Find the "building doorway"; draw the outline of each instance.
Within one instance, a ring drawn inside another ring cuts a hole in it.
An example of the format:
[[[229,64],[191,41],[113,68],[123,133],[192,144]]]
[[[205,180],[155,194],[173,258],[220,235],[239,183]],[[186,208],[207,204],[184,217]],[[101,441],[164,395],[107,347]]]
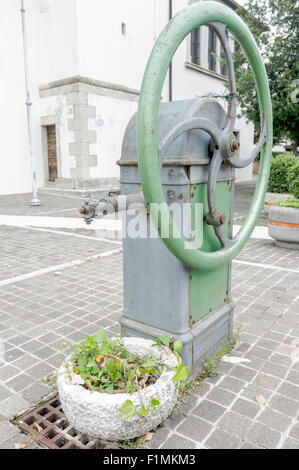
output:
[[[58,175],[57,154],[56,131],[56,125],[48,125],[50,126],[46,126],[47,134],[47,145],[48,163],[49,177],[49,181],[54,181],[57,179]]]

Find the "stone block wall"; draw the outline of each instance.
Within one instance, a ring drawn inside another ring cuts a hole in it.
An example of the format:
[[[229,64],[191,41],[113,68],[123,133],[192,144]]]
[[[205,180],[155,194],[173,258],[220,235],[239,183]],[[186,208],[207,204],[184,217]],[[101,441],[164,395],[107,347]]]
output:
[[[56,125],[58,172],[57,187],[62,187],[75,189],[96,188],[108,188],[115,189],[119,184],[119,170],[115,163],[120,157],[122,139],[124,130],[131,116],[137,109],[139,91],[111,83],[102,82],[79,76],[75,76],[40,86],[41,126]],[[47,166],[47,154],[44,158]]]

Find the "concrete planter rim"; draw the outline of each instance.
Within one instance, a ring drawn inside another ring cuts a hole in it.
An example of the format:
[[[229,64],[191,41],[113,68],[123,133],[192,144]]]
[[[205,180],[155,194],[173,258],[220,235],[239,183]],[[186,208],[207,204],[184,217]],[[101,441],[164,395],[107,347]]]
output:
[[[58,370],[57,386],[63,410],[70,423],[78,430],[94,437],[110,440],[132,439],[141,435],[156,427],[168,417],[176,402],[179,384],[172,382],[179,362],[177,358],[166,346],[152,347],[154,341],[135,337],[123,337],[124,345],[130,352],[136,353],[142,357],[150,354],[155,358],[160,358],[170,370],[164,369],[156,382],[143,389],[132,394],[126,393],[107,394],[89,390],[80,385],[71,384],[65,364],[69,364],[70,356]],[[149,404],[152,398],[160,398],[160,403],[153,414],[141,419],[138,414],[128,419],[122,420],[120,409],[126,400],[131,400],[137,408]]]
[[[295,249],[299,250],[299,208],[291,207],[285,207],[277,205],[271,205],[269,212],[269,223],[268,232],[270,236],[274,239],[277,246],[284,248]]]

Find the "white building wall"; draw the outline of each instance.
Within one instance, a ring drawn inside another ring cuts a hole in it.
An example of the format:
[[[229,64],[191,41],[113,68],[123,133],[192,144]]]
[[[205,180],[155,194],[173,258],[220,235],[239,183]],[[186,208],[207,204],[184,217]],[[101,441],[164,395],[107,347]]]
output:
[[[121,84],[130,87],[140,89],[143,74],[150,53],[156,39],[168,20],[168,0],[111,0],[107,1],[89,0],[77,0],[78,35],[79,43],[79,70],[81,75],[104,81]],[[122,34],[122,23],[125,23],[126,35]]]
[[[0,114],[1,144],[0,167],[0,194],[7,194],[27,192],[31,192],[31,175],[29,161],[26,109],[25,104],[26,95],[25,88],[23,49],[20,4],[20,0],[0,0],[0,105],[3,110]],[[53,80],[78,73],[78,59],[75,2],[71,0],[49,0],[50,9],[42,14],[42,8],[47,2],[38,0],[25,0],[30,78],[30,83],[32,106],[33,136],[33,145],[39,186],[43,185],[45,177],[43,157],[40,101],[38,88],[40,83]]]
[[[147,60],[156,38],[168,21],[168,0],[100,0],[25,0],[27,26],[33,125],[33,144],[39,187],[47,180],[47,166],[45,151],[45,132],[40,124],[48,122],[47,117],[55,115],[59,133],[59,156],[60,178],[69,178],[78,158],[70,153],[70,144],[75,136],[68,126],[72,111],[66,99],[57,93],[43,98],[39,98],[39,85],[79,75],[93,79],[139,89]],[[20,0],[0,0],[0,105],[4,111],[0,116],[0,126],[2,138],[0,161],[0,194],[31,191],[31,179],[29,163],[26,112]],[[127,97],[105,96],[88,93],[88,104],[96,108],[96,118],[89,118],[89,129],[96,132],[96,142],[90,144],[90,153],[97,156],[97,165],[84,170],[84,174],[94,178],[116,177],[120,172],[115,162],[120,156],[121,141],[126,124],[137,108],[137,101],[128,93]],[[225,82],[187,67],[185,63],[188,59],[188,46],[185,40],[178,50],[173,61],[173,100],[194,97],[209,90],[223,92]],[[242,119],[237,125],[241,132],[241,151],[252,149],[253,125],[247,126]],[[173,0],[173,14],[188,4],[188,0]],[[169,94],[167,76],[161,97],[167,102]],[[238,176],[248,179],[252,176],[250,169],[244,169]],[[122,34],[122,22],[125,26],[126,34]]]
[[[108,178],[119,177],[119,168],[116,163],[120,158],[121,154],[122,136],[123,136],[129,119],[137,110],[138,105],[137,101],[133,101],[124,99],[118,99],[113,97],[101,96],[93,94],[88,94],[88,104],[96,107],[97,111],[96,118],[89,118],[89,129],[96,131],[97,135],[96,143],[90,145],[90,153],[98,156],[98,166],[90,168],[90,176],[93,178]]]

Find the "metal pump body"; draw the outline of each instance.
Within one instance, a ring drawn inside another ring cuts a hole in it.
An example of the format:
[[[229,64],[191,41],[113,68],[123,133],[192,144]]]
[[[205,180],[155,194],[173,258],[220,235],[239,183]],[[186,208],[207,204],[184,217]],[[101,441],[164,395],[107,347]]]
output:
[[[193,375],[203,362],[232,337],[231,261],[241,250],[251,236],[262,208],[269,178],[272,157],[273,123],[270,93],[265,67],[254,39],[246,25],[236,13],[219,2],[207,1],[194,3],[180,11],[166,26],[156,42],[149,58],[143,79],[137,114],[130,120],[124,136],[120,163],[122,196],[84,205],[82,209],[88,224],[95,215],[99,206],[103,214],[118,209],[124,211],[123,226],[126,232],[123,242],[124,262],[124,312],[121,322],[122,334],[155,338],[162,334],[181,340],[183,344],[183,360]],[[226,111],[215,99],[196,99],[166,103],[160,102],[165,77],[175,51],[190,32],[204,24],[212,28],[220,40],[227,63],[229,88]],[[247,156],[238,155],[239,145],[234,133],[238,104],[233,60],[230,48],[230,34],[238,41],[247,57],[255,79],[261,119],[259,141]],[[234,237],[232,232],[233,214],[234,170],[250,164],[260,152],[261,162],[254,196],[247,216],[238,233]],[[188,234],[184,233],[185,221],[175,222],[171,209],[173,203],[190,206],[187,222]],[[202,244],[198,245],[199,228],[192,229],[201,221]],[[131,203],[139,204],[139,215],[129,208]],[[200,205],[202,211],[199,216],[195,208]],[[145,228],[142,235],[137,233],[141,226]],[[125,203],[119,198],[128,195]],[[160,213],[156,207],[163,207]],[[165,225],[169,230],[165,235]]]
[[[150,232],[144,237],[134,239],[126,232],[123,241],[124,271],[124,313],[121,320],[122,336],[132,335],[155,338],[161,334],[181,340],[183,344],[183,360],[192,370],[203,362],[206,357],[231,338],[232,328],[232,306],[230,298],[230,265],[225,265],[210,271],[203,271],[189,268],[167,249],[160,237],[153,237]],[[196,129],[185,133],[173,140],[160,156],[163,162],[161,177],[167,205],[202,202],[204,215],[208,212],[207,195],[208,172],[213,152],[211,138],[204,130]],[[209,118],[219,129],[224,125],[226,114],[222,106],[216,100],[206,99],[194,99],[167,103],[161,103],[158,121],[158,147],[162,143],[171,130],[192,118]],[[137,113],[130,120],[124,135],[121,158],[119,162],[121,177],[121,194],[125,196],[142,191],[139,172],[136,145]],[[216,187],[218,207],[225,216],[224,230],[227,236],[231,235],[233,210],[232,197],[234,182],[234,168],[229,165],[223,165],[218,174]],[[207,252],[218,250],[221,245],[211,225],[205,224],[203,231],[203,243],[201,249]],[[136,217],[136,210],[128,211],[123,220],[127,227],[133,224]],[[150,226],[150,215],[144,211],[136,219],[146,227]]]

